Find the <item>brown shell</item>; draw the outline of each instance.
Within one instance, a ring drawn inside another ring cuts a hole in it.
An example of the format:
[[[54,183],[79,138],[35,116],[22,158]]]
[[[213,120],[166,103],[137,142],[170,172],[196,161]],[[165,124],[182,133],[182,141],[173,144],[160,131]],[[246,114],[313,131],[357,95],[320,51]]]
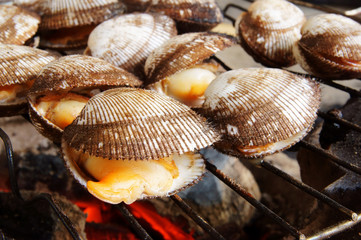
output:
[[[258,0],[251,4],[247,12],[242,13],[236,20],[235,26],[239,40],[242,46],[254,59],[256,61],[266,66],[275,67],[285,67],[293,65],[296,63],[292,50],[293,46],[301,37],[300,30],[306,19],[302,11],[296,6],[284,0]]]
[[[217,126],[224,138],[217,144],[220,150],[242,157],[259,157],[277,152],[287,148],[299,141],[311,128],[317,116],[317,112],[320,102],[320,89],[317,83],[307,78],[293,74],[284,70],[268,68],[247,68],[229,71],[220,75],[210,84],[205,93],[205,101],[201,112],[205,116]],[[250,149],[263,146],[267,147],[264,151],[247,153],[246,149]],[[274,144],[272,148],[267,148]]]
[[[129,11],[143,11],[154,12],[164,14],[169,16],[177,22],[177,27],[180,32],[185,33],[183,32],[206,31],[210,29],[223,21],[223,16],[221,11],[217,4],[215,0],[179,0],[175,1],[163,0],[150,0],[146,1],[142,0],[123,0]]]
[[[115,17],[104,22],[97,26],[91,33],[88,39],[88,46],[86,53],[104,60],[133,73],[139,76],[143,76],[145,60],[151,52],[173,36],[177,35],[177,32],[174,21],[166,15],[139,13],[135,13],[133,14],[126,14]]]
[[[120,13],[124,12],[124,6],[119,0],[89,0],[85,1],[71,0],[59,0],[57,1],[41,1],[40,3],[39,9],[41,17],[41,23],[39,27],[40,42],[40,46],[44,48],[49,48],[62,50],[77,49],[85,47],[87,42],[87,38],[96,25]]]
[[[352,19],[340,15],[332,14],[320,14],[308,20],[302,28],[302,37],[294,48],[295,55],[298,63],[307,71],[315,76],[327,79],[344,79],[361,78],[361,25]]]
[[[120,86],[139,86],[143,83],[139,79],[132,74],[105,61],[94,57],[82,55],[70,55],[62,57],[55,61],[43,67],[32,87],[29,94],[29,112],[31,120],[38,131],[55,142],[60,142],[61,137],[63,130],[38,113],[35,104],[37,97],[48,94],[52,92],[67,92],[71,90],[85,88],[104,88]]]
[[[0,44],[0,87],[11,86],[15,84],[29,84],[29,88],[31,85],[31,81],[35,80],[37,75],[43,66],[57,58],[55,54],[42,50],[26,46],[6,44]],[[0,110],[0,116],[8,116],[25,113],[26,105],[26,99],[25,97],[26,93],[23,93],[24,97],[16,99],[15,102],[1,103]]]
[[[40,22],[40,16],[35,13],[29,11],[16,6],[6,5],[0,5],[0,41],[1,43],[22,45],[29,39],[34,36],[38,29],[38,26]]]
[[[146,84],[151,84],[161,80],[173,74],[188,68],[204,61],[219,51],[231,46],[236,43],[234,38],[228,35],[216,33],[204,32],[197,33],[188,33],[176,36],[172,38],[151,53],[147,59],[145,64]]]
[[[123,5],[117,0],[89,0],[85,1],[71,0],[58,0],[56,1],[42,1],[40,6],[41,16],[41,22],[40,29],[53,29],[68,28],[77,26],[81,26],[93,24],[97,24],[112,17],[117,14],[124,12]]]
[[[126,88],[117,88],[108,90],[98,94],[91,98],[83,109],[80,115],[64,130],[63,139],[70,147],[80,151],[86,152],[93,156],[101,157],[111,159],[129,159],[139,160],[158,159],[167,157],[173,154],[182,154],[187,152],[199,150],[212,144],[219,136],[209,127],[205,120],[185,105],[177,101],[153,91],[149,90]]]

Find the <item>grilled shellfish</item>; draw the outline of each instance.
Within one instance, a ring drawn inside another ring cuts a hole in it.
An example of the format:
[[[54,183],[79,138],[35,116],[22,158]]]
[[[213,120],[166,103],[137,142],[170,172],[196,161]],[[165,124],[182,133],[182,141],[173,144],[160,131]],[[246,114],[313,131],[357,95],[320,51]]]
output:
[[[56,1],[39,1],[35,3],[41,17],[41,23],[39,27],[40,42],[40,46],[55,49],[71,49],[85,47],[87,42],[87,38],[96,25],[120,13],[124,12],[123,4],[117,0],[89,0],[85,1],[67,0],[58,0]]]
[[[242,46],[254,59],[256,61],[266,66],[273,67],[286,67],[296,64],[292,49],[294,44],[301,38],[300,30],[306,19],[302,11],[296,6],[284,0],[257,0],[251,4],[247,12],[242,13],[237,19],[235,25],[237,35]]]
[[[278,151],[284,150],[297,142],[305,136],[311,128],[317,116],[317,112],[320,102],[320,90],[318,84],[305,77],[293,74],[284,70],[263,68],[246,68],[229,71],[220,75],[210,84],[205,93],[205,101],[200,111],[205,116],[218,128],[223,137],[221,141],[215,144],[220,150],[237,156],[251,158],[260,157],[271,154]]]
[[[132,14],[123,14],[110,19],[98,25],[90,34],[88,40],[88,46],[85,53],[102,59],[135,74],[140,77],[144,77],[144,64],[146,59],[151,52],[152,51],[166,41],[177,34],[176,26],[172,19],[165,15],[141,13],[136,13]]]
[[[82,55],[68,55],[50,63],[43,67],[32,87],[29,92],[28,98],[30,118],[37,130],[45,136],[57,143],[59,142],[64,128],[71,123],[80,112],[90,97],[102,90],[112,87],[125,86],[138,86],[143,83],[132,74],[105,61],[94,57]]]
[[[46,51],[26,46],[7,44],[0,44],[0,112],[0,116],[9,116],[27,113],[27,105],[26,96],[34,81],[37,75],[43,66],[52,61],[57,59],[57,55]]]
[[[168,97],[149,90],[129,88],[118,88],[105,91],[91,98],[82,111],[72,124],[65,128],[62,140],[62,153],[68,167],[76,179],[96,197],[106,202],[114,204],[122,202],[129,204],[138,199],[161,196],[169,196],[193,183],[204,173],[204,161],[200,155],[194,152],[211,144],[219,137],[208,125],[205,120],[185,105]]]
[[[361,25],[352,19],[336,14],[320,14],[308,20],[301,29],[302,37],[294,47],[294,53],[298,63],[308,72],[318,77],[326,79],[349,79],[361,77]]]
[[[127,7],[128,11],[144,11],[164,14],[170,17],[176,21],[178,31],[182,33],[189,32],[201,31],[205,31],[209,30],[215,26],[223,21],[223,16],[221,11],[217,4],[214,0],[143,0],[123,0],[123,2]]]
[[[29,11],[16,6],[6,5],[0,5],[0,43],[22,45],[28,40],[35,35],[38,29],[38,26],[40,22],[40,16],[35,13]]]
[[[215,53],[233,45],[236,43],[234,38],[230,36],[216,33],[199,32],[197,33],[188,33],[176,36],[172,38],[151,53],[147,59],[145,64],[146,84],[148,88],[156,90],[167,95],[171,96],[184,103],[192,107],[200,107],[203,101],[203,94],[208,85],[216,76],[220,70],[220,65],[209,59]]]

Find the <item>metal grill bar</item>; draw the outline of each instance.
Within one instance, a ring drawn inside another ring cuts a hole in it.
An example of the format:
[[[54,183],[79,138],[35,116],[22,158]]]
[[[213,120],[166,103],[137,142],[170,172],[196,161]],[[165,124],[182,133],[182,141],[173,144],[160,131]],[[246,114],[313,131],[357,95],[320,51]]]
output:
[[[331,115],[321,111],[318,111],[317,115],[323,118],[334,122],[347,127],[351,129],[356,131],[361,132],[361,126],[358,125],[344,119]]]
[[[221,240],[225,240],[225,238],[220,234],[201,217],[188,205],[177,195],[174,195],[170,197],[186,214],[190,217],[201,227],[215,239]]]
[[[15,174],[13,156],[13,150],[11,142],[7,134],[0,128],[0,136],[4,143],[5,147],[6,155],[8,162],[9,175],[11,186],[12,193],[18,198],[23,201],[25,201],[24,200],[19,190]],[[72,238],[76,240],[81,240],[80,236],[76,229],[74,228],[72,223],[69,218],[65,215],[55,203],[50,195],[45,193],[43,193],[38,196],[30,200],[28,200],[28,202],[32,201],[36,201],[40,199],[44,199],[45,200],[49,203],[51,207],[63,224],[68,231]]]
[[[280,225],[286,230],[293,236],[298,238],[299,239],[305,239],[305,236],[295,228],[275,213],[260,202],[253,197],[250,193],[232,179],[225,175],[222,171],[218,170],[216,166],[207,161],[206,162],[206,169],[216,176],[219,179],[227,185],[233,190],[246,200],[257,209],[271,218]]]
[[[275,167],[271,164],[266,161],[262,160],[260,163],[261,166],[266,169],[278,176],[281,177],[288,182],[318,199],[326,203],[332,207],[344,213],[353,220],[355,221],[357,218],[357,214],[351,210],[343,206],[332,199],[326,195],[305,184],[302,182],[294,178],[285,172]]]
[[[115,205],[115,206],[129,222],[131,227],[135,232],[139,238],[146,240],[152,240],[152,239],[148,233],[145,230],[139,223],[133,215],[128,209],[124,203],[119,203],[121,204]]]
[[[13,155],[13,151],[12,144],[7,134],[0,128],[0,136],[3,141],[5,147],[6,155],[8,163],[9,174],[11,189],[13,194],[19,199],[23,200],[23,199],[20,193],[17,182],[14,169]]]
[[[309,143],[303,140],[302,140],[297,144],[311,150],[322,155],[327,157],[330,160],[341,166],[346,168],[360,175],[361,175],[361,168],[353,164],[351,164],[333,155],[327,151],[323,149]]]

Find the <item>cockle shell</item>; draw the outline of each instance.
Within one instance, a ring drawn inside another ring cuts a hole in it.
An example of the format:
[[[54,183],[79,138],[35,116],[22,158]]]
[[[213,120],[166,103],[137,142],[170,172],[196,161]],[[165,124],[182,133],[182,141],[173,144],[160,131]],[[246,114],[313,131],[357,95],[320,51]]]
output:
[[[41,17],[41,23],[39,27],[40,39],[40,46],[59,49],[76,48],[86,46],[88,36],[95,26],[100,23],[116,15],[124,12],[124,6],[119,0],[89,0],[85,1],[69,0],[59,0],[55,1],[43,1],[37,2]]]
[[[296,6],[284,0],[258,0],[251,4],[247,12],[242,13],[236,20],[235,26],[239,40],[242,46],[254,59],[256,61],[266,66],[273,67],[285,67],[293,65],[296,63],[292,49],[295,42],[301,38],[300,30],[306,19],[302,11]]]
[[[177,22],[177,27],[180,33],[188,32],[201,31],[206,31],[210,29],[223,21],[223,16],[221,11],[217,4],[215,0],[176,0],[178,1],[170,0],[123,0],[124,3],[129,11],[143,11],[159,13],[164,14],[169,16]]]
[[[28,100],[29,102],[29,110],[30,118],[34,125],[40,133],[57,143],[61,141],[60,140],[63,130],[43,116],[36,107],[37,101],[40,97],[60,93],[73,92],[75,93],[80,92],[85,89],[98,89],[103,90],[111,87],[126,86],[139,86],[143,83],[139,79],[132,74],[105,61],[94,57],[82,55],[69,55],[60,58],[56,61],[51,62],[43,67],[37,77],[37,78],[29,92]],[[82,93],[80,94],[91,97],[87,95],[92,93]]]
[[[352,19],[336,14],[320,14],[308,20],[301,29],[302,37],[294,47],[294,53],[298,63],[309,73],[321,78],[330,79],[348,79],[361,77],[361,25]]]
[[[67,165],[75,177],[83,186],[87,186],[87,182],[93,178],[82,169],[81,162],[73,161],[72,152],[76,151],[91,156],[103,158],[107,161],[156,161],[177,154],[184,154],[196,151],[210,145],[218,139],[218,135],[208,124],[205,120],[185,105],[173,99],[150,90],[127,88],[118,88],[105,91],[91,98],[83,109],[80,115],[74,120],[72,124],[65,128],[62,140],[62,152]],[[202,159],[195,160],[187,169],[179,169],[179,177],[175,179],[176,183],[164,196],[172,194],[191,184],[198,179],[204,170],[204,163]],[[158,195],[142,193],[139,198],[154,197]],[[100,198],[104,201],[115,203],[112,199]],[[183,163],[178,161],[177,167]],[[97,194],[91,193],[98,197]]]
[[[26,99],[27,92],[33,83],[33,82],[43,66],[56,59],[59,55],[42,50],[26,46],[7,44],[0,44],[0,94],[2,99],[0,101],[0,116],[8,116],[26,113],[27,104]],[[4,93],[15,90],[14,98],[5,98]],[[17,86],[21,89],[12,89]]]
[[[188,33],[176,36],[172,38],[156,49],[149,55],[146,61],[144,69],[145,69],[146,78],[145,82],[148,88],[156,90],[164,94],[169,95],[169,78],[185,70],[192,68],[209,60],[211,56],[220,51],[237,43],[234,38],[228,35],[216,33],[204,32],[198,32],[196,33]],[[197,107],[201,104],[201,100],[196,99],[194,103],[186,105],[193,107]],[[215,64],[215,74],[219,69],[218,64]]]
[[[154,83],[163,79],[166,77],[200,63],[209,58],[216,53],[235,44],[235,39],[230,36],[222,34],[206,32],[200,32],[198,33],[188,33],[176,36],[170,39],[152,52],[147,59],[145,64],[146,84]]]
[[[29,11],[16,6],[6,5],[0,5],[0,43],[22,45],[29,39],[34,36],[38,29],[38,26],[40,22],[40,16],[35,13]]]
[[[218,128],[223,137],[221,141],[216,144],[217,148],[233,155],[252,158],[259,157],[283,150],[289,147],[297,142],[305,136],[311,128],[317,116],[317,112],[320,102],[320,89],[317,83],[305,77],[293,74],[284,70],[263,68],[246,68],[229,71],[220,75],[210,84],[205,93],[205,101],[200,111],[205,116]]]
[[[144,77],[144,64],[146,59],[151,52],[173,36],[177,35],[177,32],[174,21],[166,15],[141,13],[136,13],[132,14],[125,14],[117,16],[98,25],[90,34],[88,40],[88,47],[85,53],[102,59],[135,74],[140,77]]]

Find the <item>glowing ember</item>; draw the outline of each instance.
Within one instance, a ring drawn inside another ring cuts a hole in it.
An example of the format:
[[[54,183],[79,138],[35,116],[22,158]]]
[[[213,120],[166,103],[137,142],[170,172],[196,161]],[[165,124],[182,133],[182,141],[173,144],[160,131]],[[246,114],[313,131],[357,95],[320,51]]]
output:
[[[175,239],[180,240],[189,240],[194,239],[191,234],[184,232],[181,228],[177,226],[168,219],[159,215],[155,209],[150,203],[144,202],[135,202],[129,206],[132,213],[136,218],[144,220],[149,223],[152,229],[160,233],[165,240],[171,240]]]

